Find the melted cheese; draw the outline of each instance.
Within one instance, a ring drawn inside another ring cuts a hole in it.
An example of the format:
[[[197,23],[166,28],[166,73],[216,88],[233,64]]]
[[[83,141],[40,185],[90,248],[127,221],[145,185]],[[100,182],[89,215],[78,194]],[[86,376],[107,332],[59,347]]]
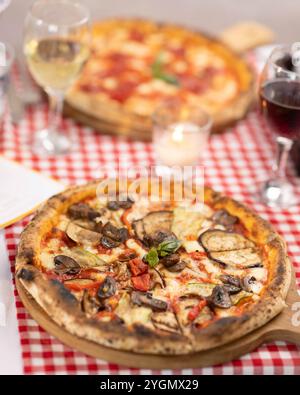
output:
[[[196,251],[203,252],[204,252],[204,250],[202,246],[201,246],[197,240],[184,240],[182,243],[182,245],[185,249],[187,253],[196,252]]]
[[[40,260],[43,267],[44,268],[49,271],[54,269],[55,267],[54,261],[54,257],[55,255],[50,253],[46,251],[42,251],[40,254]]]
[[[136,240],[132,239],[128,239],[126,242],[126,246],[130,249],[134,250],[139,257],[142,258],[147,254],[147,250],[144,249]]]

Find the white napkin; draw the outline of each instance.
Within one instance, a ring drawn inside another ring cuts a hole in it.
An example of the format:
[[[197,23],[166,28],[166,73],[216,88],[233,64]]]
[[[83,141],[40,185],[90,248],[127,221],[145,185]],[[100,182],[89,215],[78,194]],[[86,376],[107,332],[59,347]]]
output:
[[[54,180],[43,175],[43,174],[30,170],[15,162],[6,159],[0,156],[0,229],[5,227],[13,223],[27,215],[35,209],[44,201],[51,196],[65,189],[65,186]]]
[[[16,162],[11,161],[0,156],[0,229],[13,223],[27,215],[36,208],[44,201],[51,196],[66,188],[58,182],[39,173],[26,168]],[[0,231],[0,267],[0,327],[6,327],[7,315],[10,308],[12,300],[11,281],[10,269],[2,255],[6,253],[5,248],[4,235],[3,231]]]

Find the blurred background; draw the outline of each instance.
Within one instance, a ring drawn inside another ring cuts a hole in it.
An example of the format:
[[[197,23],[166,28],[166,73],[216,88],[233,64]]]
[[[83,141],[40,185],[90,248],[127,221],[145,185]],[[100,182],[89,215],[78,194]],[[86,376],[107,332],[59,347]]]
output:
[[[215,34],[227,27],[242,20],[254,20],[267,25],[276,33],[277,41],[285,42],[300,41],[300,25],[299,21],[300,9],[300,0],[294,0],[252,0],[139,0],[81,0],[92,9],[92,19],[99,19],[114,16],[134,16],[152,18],[158,20],[181,23]],[[7,41],[18,46],[22,40],[22,29],[26,12],[33,0],[12,0],[12,4],[0,18],[0,36],[2,41]]]

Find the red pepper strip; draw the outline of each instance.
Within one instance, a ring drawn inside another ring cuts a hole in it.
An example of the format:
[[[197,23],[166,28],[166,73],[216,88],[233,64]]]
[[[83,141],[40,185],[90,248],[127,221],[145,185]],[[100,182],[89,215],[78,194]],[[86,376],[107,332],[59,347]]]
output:
[[[81,291],[86,289],[90,290],[99,287],[102,282],[103,281],[95,281],[95,282],[88,284],[82,285],[74,283],[64,283],[64,286],[70,290],[73,291]]]
[[[135,289],[141,291],[145,292],[149,290],[150,286],[150,275],[147,273],[136,277],[132,277],[132,283]]]
[[[148,265],[143,262],[142,259],[138,258],[135,258],[129,261],[130,270],[133,276],[137,276],[141,274],[148,272]]]
[[[190,321],[194,321],[197,317],[201,311],[206,305],[207,304],[206,300],[201,300],[198,304],[191,309],[188,314],[188,318]]]
[[[121,220],[125,225],[130,233],[131,233],[132,229],[131,223],[128,221],[127,217],[132,210],[132,208],[128,208],[130,209],[125,210],[122,215],[121,218]]]
[[[196,252],[192,252],[188,255],[190,255],[192,259],[196,260],[200,260],[204,258],[205,256],[206,258],[206,253],[204,252],[194,251]]]

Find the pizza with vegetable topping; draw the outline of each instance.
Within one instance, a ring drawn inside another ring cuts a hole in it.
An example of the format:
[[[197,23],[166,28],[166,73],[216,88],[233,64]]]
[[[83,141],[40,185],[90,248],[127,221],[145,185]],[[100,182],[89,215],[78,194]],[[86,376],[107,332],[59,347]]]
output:
[[[112,348],[136,352],[169,355],[191,353],[216,347],[237,339],[263,325],[280,313],[285,306],[285,300],[290,283],[291,271],[284,242],[268,223],[243,205],[208,188],[204,192],[204,203],[200,205],[193,201],[184,205],[171,198],[167,201],[124,197],[118,192],[115,199],[98,199],[96,193],[98,181],[82,186],[72,188],[49,199],[22,233],[16,261],[16,276],[20,284],[56,323],[72,334]]]
[[[215,128],[219,128],[243,117],[253,98],[253,74],[246,62],[222,43],[205,35],[178,26],[156,23],[144,20],[129,20],[118,19],[99,22],[94,25],[92,31],[92,54],[84,69],[81,77],[67,95],[67,103],[73,108],[120,129],[135,129],[143,132],[151,130],[151,115],[162,100],[180,100],[184,103],[204,108],[213,116]]]

